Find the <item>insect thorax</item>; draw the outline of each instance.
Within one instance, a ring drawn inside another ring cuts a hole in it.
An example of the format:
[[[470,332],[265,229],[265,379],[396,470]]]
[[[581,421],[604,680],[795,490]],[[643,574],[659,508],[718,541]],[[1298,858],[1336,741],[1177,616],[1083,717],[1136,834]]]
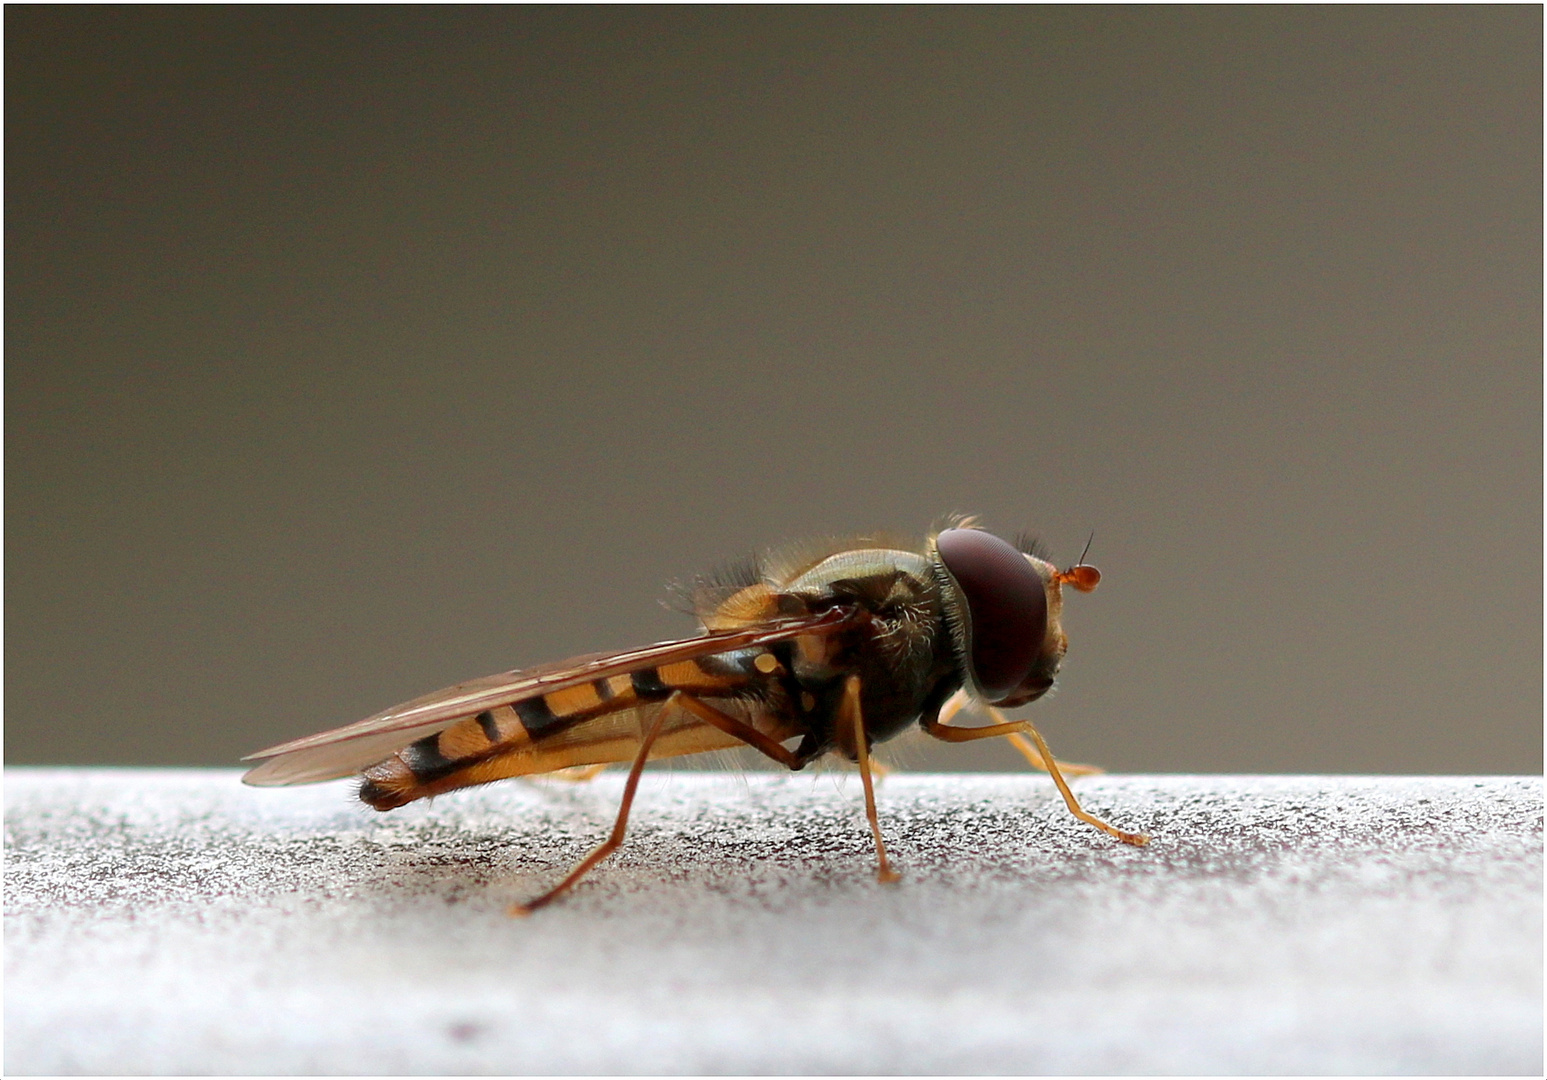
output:
[[[938,712],[940,705],[960,684],[959,667],[944,616],[938,587],[927,558],[912,552],[883,549],[861,549],[841,553],[822,561],[789,583],[784,591],[812,609],[831,604],[856,604],[870,613],[872,619],[846,633],[795,647],[794,672],[803,689],[819,700],[816,737],[826,744],[844,746],[852,741],[835,730],[843,684],[851,674],[860,676],[864,722],[873,742],[885,741],[918,721],[921,714]]]

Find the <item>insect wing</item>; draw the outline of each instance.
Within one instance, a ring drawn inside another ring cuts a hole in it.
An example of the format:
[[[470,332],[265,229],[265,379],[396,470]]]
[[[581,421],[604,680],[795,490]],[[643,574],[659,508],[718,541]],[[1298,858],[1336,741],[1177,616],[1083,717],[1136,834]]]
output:
[[[408,744],[438,732],[467,717],[495,708],[591,681],[712,654],[772,644],[805,635],[828,635],[844,629],[865,617],[855,608],[837,607],[809,616],[774,621],[763,625],[656,644],[619,653],[591,654],[544,666],[508,672],[467,681],[393,707],[359,722],[271,747],[242,759],[262,762],[242,777],[245,783],[257,786],[275,786],[323,781],[351,775],[386,758]]]

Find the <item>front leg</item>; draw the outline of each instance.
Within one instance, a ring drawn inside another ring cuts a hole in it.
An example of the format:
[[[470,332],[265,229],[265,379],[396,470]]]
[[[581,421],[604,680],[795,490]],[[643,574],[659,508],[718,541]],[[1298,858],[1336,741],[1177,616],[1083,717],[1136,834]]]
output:
[[[930,735],[947,742],[962,742],[998,736],[1014,738],[1028,732],[1035,742],[1036,756],[1032,763],[1050,774],[1064,799],[1070,812],[1079,819],[1128,844],[1142,846],[1148,843],[1149,836],[1121,830],[1083,810],[1063,776],[1060,767],[1041,735],[1028,720],[1010,721],[997,710],[989,707],[990,716],[995,722],[992,726],[961,728],[946,726],[939,717],[926,719],[923,726]],[[954,696],[940,712],[947,720],[963,707]],[[964,691],[957,694],[965,700]]]
[[[934,721],[924,721],[924,729],[933,736],[947,742],[961,742],[1002,735],[1021,754],[1032,767],[1044,772],[1050,772],[1049,766],[1030,739],[1025,738],[1026,725],[1009,720],[1000,709],[972,700],[965,689],[960,689],[945,702]],[[968,707],[976,707],[984,711],[998,728],[953,728],[946,725],[959,712]],[[1058,761],[1057,765],[1066,776],[1100,775],[1106,770],[1098,766]],[[960,734],[963,732],[978,732],[978,734]]]

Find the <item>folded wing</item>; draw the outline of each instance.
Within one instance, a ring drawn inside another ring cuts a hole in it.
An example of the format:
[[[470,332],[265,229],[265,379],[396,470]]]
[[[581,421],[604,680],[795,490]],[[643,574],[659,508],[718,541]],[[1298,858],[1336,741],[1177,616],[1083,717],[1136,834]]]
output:
[[[713,654],[774,644],[801,636],[833,634],[852,625],[864,616],[854,608],[838,607],[814,614],[647,646],[618,653],[590,654],[543,666],[497,674],[460,683],[388,709],[356,723],[268,748],[242,759],[261,762],[242,777],[245,783],[257,786],[276,786],[316,782],[353,775],[383,760],[412,743],[442,731],[460,721],[503,706],[512,706],[564,689]]]

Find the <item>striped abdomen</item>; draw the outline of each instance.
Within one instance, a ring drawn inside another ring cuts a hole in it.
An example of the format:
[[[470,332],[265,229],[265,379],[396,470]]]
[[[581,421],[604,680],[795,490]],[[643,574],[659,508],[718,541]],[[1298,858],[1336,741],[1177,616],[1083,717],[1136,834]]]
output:
[[[761,668],[737,666],[729,656],[713,656],[653,667],[544,693],[460,720],[436,734],[418,740],[364,772],[359,798],[380,811],[390,809],[420,798],[512,776],[536,774],[572,766],[632,760],[646,726],[668,696],[679,690],[709,701],[744,694]],[[652,748],[652,759],[739,746],[741,741],[676,708]],[[768,729],[762,710],[753,705],[744,717]]]

